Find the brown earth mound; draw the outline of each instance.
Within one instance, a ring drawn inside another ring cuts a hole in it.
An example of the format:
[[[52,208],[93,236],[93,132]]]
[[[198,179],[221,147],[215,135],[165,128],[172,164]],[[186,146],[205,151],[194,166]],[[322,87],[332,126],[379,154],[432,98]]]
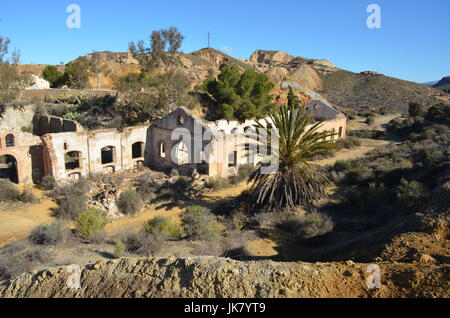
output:
[[[69,274],[68,267],[52,268],[36,272],[23,274],[11,280],[0,283],[0,297],[168,297],[327,297],[449,297],[448,283],[450,272],[450,267],[446,265],[420,264],[422,265],[380,263],[381,281],[381,289],[369,289],[366,283],[368,264],[346,263],[285,263],[269,261],[261,261],[241,262],[228,259],[212,257],[199,257],[183,259],[138,259],[124,258],[116,260],[99,262],[81,269],[80,289],[69,289],[68,284],[74,276]]]

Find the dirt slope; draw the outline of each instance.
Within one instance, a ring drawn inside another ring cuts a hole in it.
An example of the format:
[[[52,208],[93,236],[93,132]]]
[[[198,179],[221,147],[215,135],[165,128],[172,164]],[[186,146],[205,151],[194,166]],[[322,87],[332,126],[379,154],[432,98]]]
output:
[[[37,272],[23,274],[9,281],[0,283],[0,297],[164,297],[281,297],[449,297],[448,281],[450,270],[448,265],[417,265],[394,263],[395,264],[380,263],[382,285],[380,289],[369,290],[366,283],[366,271],[369,264],[343,263],[279,263],[271,261],[241,262],[228,259],[212,257],[199,257],[183,259],[170,258],[166,259],[135,259],[127,258],[88,265],[81,270],[80,289],[69,289],[67,284],[69,277],[68,267],[52,268]]]

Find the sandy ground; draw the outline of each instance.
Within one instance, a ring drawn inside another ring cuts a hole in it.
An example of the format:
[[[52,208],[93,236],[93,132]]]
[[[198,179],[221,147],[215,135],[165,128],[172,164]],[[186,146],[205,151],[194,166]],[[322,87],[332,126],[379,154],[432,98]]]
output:
[[[338,151],[334,157],[327,158],[313,162],[320,165],[333,165],[336,161],[341,160],[345,160],[358,158],[362,157],[369,152],[379,147],[387,145],[391,142],[383,140],[365,139],[360,138],[361,146],[349,149],[345,149]]]
[[[22,209],[11,211],[4,211],[0,210],[0,247],[4,246],[10,243],[24,238],[28,236],[33,227],[40,224],[51,222],[52,218],[51,213],[51,208],[56,207],[56,205],[51,199],[43,197],[43,191],[34,188],[33,191],[41,200],[38,204],[28,205]]]
[[[20,209],[12,211],[4,211],[0,210],[0,247],[4,246],[27,237],[33,228],[38,225],[48,223],[54,219],[51,215],[51,209],[57,206],[51,199],[43,197],[43,192],[37,189],[33,189],[34,193],[41,199],[40,203],[26,206]],[[180,202],[174,205],[170,205],[166,203],[157,203],[154,208],[144,212],[135,217],[127,217],[114,221],[106,226],[106,233],[113,235],[123,230],[132,229],[140,229],[146,221],[156,216],[161,215],[167,216],[175,218],[188,206],[195,205],[200,205],[210,207],[214,205],[216,201],[228,197],[239,195],[242,191],[248,187],[245,181],[233,187],[220,190],[205,194],[204,198],[189,202]]]

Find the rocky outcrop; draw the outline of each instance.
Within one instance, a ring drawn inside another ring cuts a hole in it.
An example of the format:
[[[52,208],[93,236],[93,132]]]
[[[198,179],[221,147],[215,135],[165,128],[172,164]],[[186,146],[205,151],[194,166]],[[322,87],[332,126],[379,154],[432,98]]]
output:
[[[448,76],[443,78],[440,81],[434,85],[433,86],[433,87],[445,92],[450,93],[450,76]]]
[[[302,65],[293,71],[287,76],[288,80],[297,82],[302,86],[310,90],[314,91],[322,88],[322,82],[319,76],[315,70],[311,67],[307,65]]]
[[[283,64],[287,63],[295,57],[291,55],[280,51],[279,51],[258,50],[253,53],[252,54],[249,59],[248,62],[253,63],[264,64],[268,64],[279,63]]]
[[[368,281],[373,270],[368,264],[359,264],[349,261],[345,263],[287,263],[268,261],[255,261],[243,262],[213,257],[202,257],[179,259],[174,257],[169,259],[149,258],[138,259],[126,258],[100,262],[80,268],[75,265],[47,269],[21,275],[8,281],[0,282],[0,297],[162,297],[166,298],[181,297],[357,297],[446,297],[450,296],[448,289],[448,278],[450,273],[448,265],[420,264],[380,263],[381,275],[381,288],[369,289]]]

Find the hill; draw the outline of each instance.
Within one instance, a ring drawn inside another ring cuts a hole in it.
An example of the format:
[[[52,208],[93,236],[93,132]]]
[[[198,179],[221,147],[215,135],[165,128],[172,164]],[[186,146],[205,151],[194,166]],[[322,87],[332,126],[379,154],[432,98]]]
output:
[[[426,85],[397,79],[373,72],[355,73],[335,67],[329,60],[298,57],[279,51],[258,50],[253,53],[248,60],[239,60],[212,48],[205,48],[191,53],[180,53],[181,67],[186,74],[192,87],[201,82],[210,75],[217,76],[224,65],[235,65],[242,71],[250,68],[266,74],[275,85],[272,93],[275,99],[283,101],[287,94],[287,87],[292,87],[298,95],[309,95],[317,92],[324,98],[339,108],[346,108],[358,110],[377,110],[384,109],[394,112],[406,112],[408,102],[418,102],[427,107],[442,101],[450,102],[450,97],[447,93],[450,85],[448,77],[441,80],[434,88]],[[100,78],[101,88],[108,89],[115,89],[115,80],[131,72],[139,72],[140,68],[136,61],[127,52],[98,52],[89,54],[87,56],[97,55],[102,64],[108,69],[107,73]],[[43,65],[21,65],[21,70],[40,76],[44,67]],[[90,78],[91,87],[97,87],[97,78]]]
[[[450,76],[448,76],[443,78],[433,86],[435,88],[447,93],[450,93]]]

